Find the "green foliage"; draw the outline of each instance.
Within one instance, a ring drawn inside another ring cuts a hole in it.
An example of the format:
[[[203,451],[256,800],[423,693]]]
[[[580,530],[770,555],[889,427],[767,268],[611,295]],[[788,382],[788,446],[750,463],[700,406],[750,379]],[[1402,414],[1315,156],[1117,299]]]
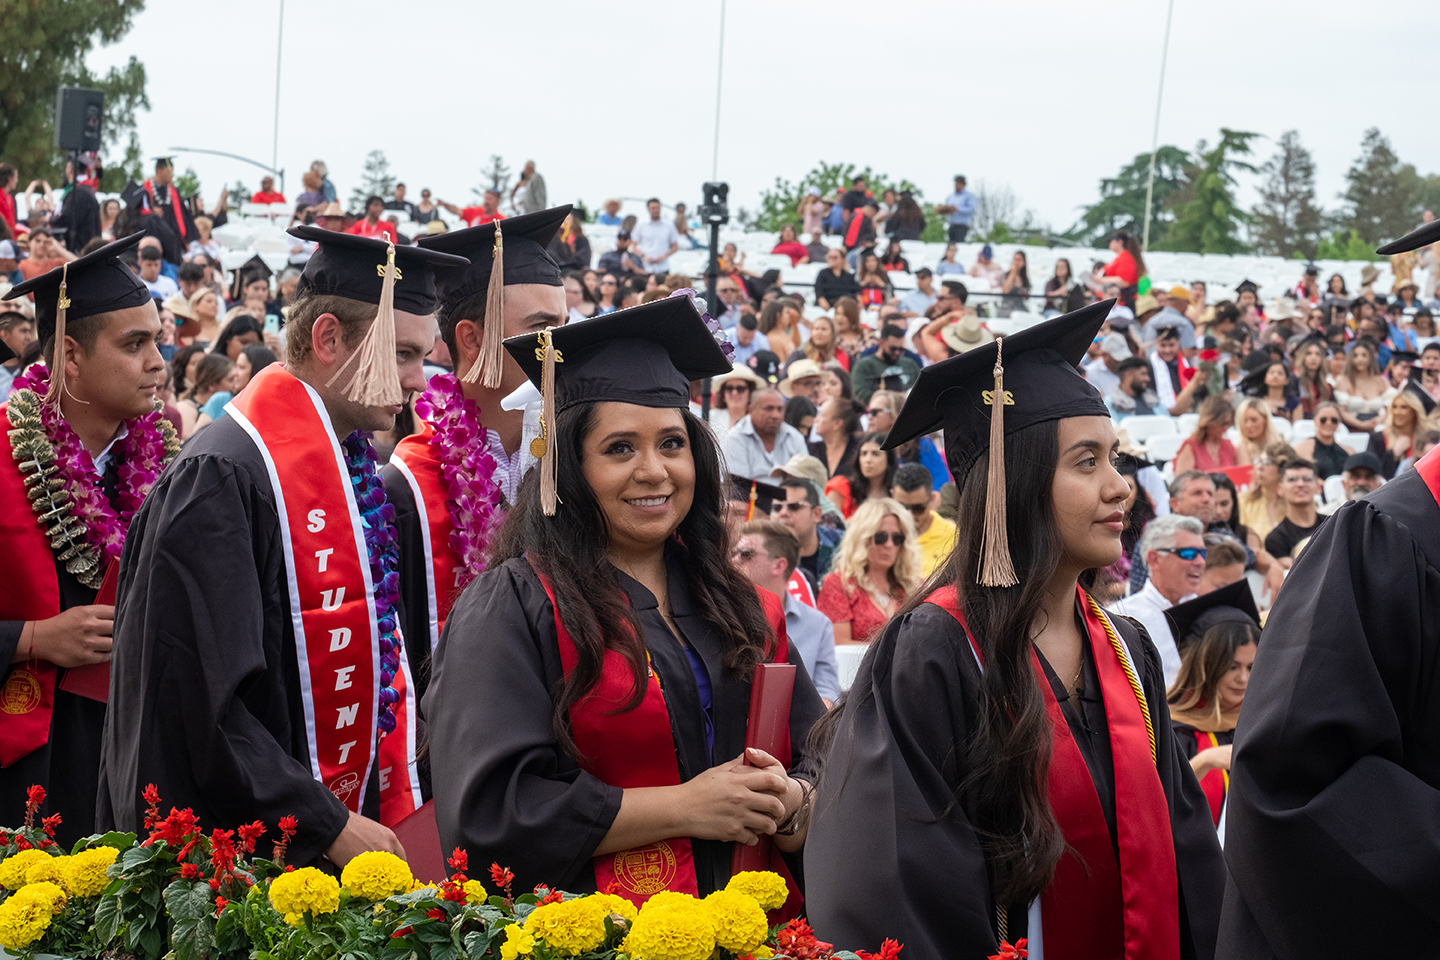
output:
[[[253,191],[241,182],[237,180],[228,190],[228,203],[230,208],[235,209],[240,209],[242,205],[249,202],[251,196],[253,196]]]
[[[61,86],[89,87],[105,92],[102,155],[112,155],[117,145],[129,141],[134,145],[133,157],[138,161],[139,149],[133,138],[135,110],[149,107],[144,66],[134,57],[103,75],[93,74],[85,65],[86,56],[97,46],[116,43],[128,33],[135,15],[143,9],[145,0],[28,0],[22,3],[6,3],[0,22],[0,156],[20,169],[22,187],[36,176],[58,186],[63,173],[64,153],[53,146],[56,91]],[[106,184],[115,182],[107,170]]]
[[[1301,145],[1298,133],[1293,130],[1283,134],[1277,143],[1277,151],[1259,170],[1266,178],[1260,189],[1260,202],[1253,211],[1253,234],[1258,252],[1285,257],[1314,256],[1324,216],[1315,201],[1314,162],[1310,152]]]
[[[398,180],[390,171],[388,160],[382,150],[373,150],[367,155],[359,184],[352,190],[348,205],[351,210],[360,214],[364,213],[366,202],[370,196],[378,196],[385,199],[392,195]]]
[[[1374,244],[1365,241],[1355,229],[1335,233],[1328,238],[1320,238],[1315,255],[1315,259],[1332,260],[1342,260],[1379,261],[1386,258],[1374,253]]]
[[[1366,131],[1361,147],[1361,155],[1345,174],[1346,188],[1342,195],[1346,203],[1347,226],[1354,229],[1372,247],[1406,234],[1418,222],[1420,211],[1419,203],[1422,192],[1433,192],[1426,182],[1435,178],[1421,178],[1411,164],[1402,164],[1394,153],[1388,140],[1376,127]]]
[[[1212,150],[1206,150],[1203,142],[1197,149],[1197,162],[1186,167],[1187,180],[1170,198],[1176,217],[1162,243],[1152,243],[1155,249],[1207,253],[1233,254],[1245,252],[1250,248],[1239,238],[1239,229],[1250,221],[1249,215],[1237,206],[1233,192],[1236,185],[1234,171],[1256,172],[1254,165],[1234,158],[1251,153],[1250,143],[1258,134],[1221,128],[1221,140]]]
[[[1101,246],[1116,231],[1125,230],[1138,237],[1143,235],[1145,201],[1150,159],[1149,152],[1137,156],[1113,178],[1102,179],[1100,184],[1101,201],[1086,208],[1079,222],[1067,232],[1066,238],[1083,244]],[[1172,219],[1166,210],[1166,204],[1172,193],[1180,186],[1189,157],[1182,149],[1165,144],[1156,151],[1156,169],[1153,191],[1150,235],[1153,239],[1164,235]]]
[[[192,167],[187,167],[184,173],[174,178],[174,183],[182,197],[193,197],[199,194],[201,186],[198,175]]]
[[[917,202],[925,209],[922,191],[905,178],[893,182],[886,174],[873,171],[869,166],[858,168],[853,164],[829,163],[821,161],[796,184],[778,176],[772,188],[762,192],[760,210],[755,214],[753,225],[756,230],[778,232],[782,226],[788,223],[799,229],[801,223],[798,211],[799,202],[811,188],[818,188],[823,198],[833,198],[837,189],[848,189],[856,176],[864,176],[869,189],[878,199],[887,188],[898,192],[910,190]],[[936,214],[926,209],[927,231],[931,230]],[[944,229],[941,225],[939,239],[944,239]]]
[[[477,198],[483,198],[485,190],[494,190],[504,201],[506,197],[512,174],[511,170],[499,154],[490,155],[488,167],[482,168],[482,184],[471,189]]]

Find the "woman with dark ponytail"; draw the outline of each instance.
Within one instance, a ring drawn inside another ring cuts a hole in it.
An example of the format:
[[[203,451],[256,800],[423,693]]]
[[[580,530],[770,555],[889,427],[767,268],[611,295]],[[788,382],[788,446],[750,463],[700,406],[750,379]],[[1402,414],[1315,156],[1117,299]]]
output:
[[[1089,960],[1213,958],[1225,872],[1204,798],[1171,734],[1160,658],[1142,626],[1106,615],[1088,592],[1096,573],[1119,557],[1128,486],[1116,467],[1119,444],[1102,398],[1075,370],[1111,307],[1103,302],[926,368],[886,441],[894,445],[944,426],[949,465],[959,486],[956,546],[950,558],[899,612],[868,654],[846,699],[817,729],[810,751],[826,759],[806,848],[808,912],[817,936],[874,951],[885,936],[902,941],[911,960],[988,957],[1005,941],[1028,939],[1029,955]]]
[[[802,667],[796,667],[787,748],[777,756],[745,748],[752,678],[764,662],[801,662],[787,645],[779,599],[756,589],[730,562],[721,454],[711,430],[688,411],[690,380],[728,373],[732,368],[689,298],[681,295],[504,343],[544,398],[540,438],[531,446],[541,463],[527,476],[497,538],[485,572],[463,592],[444,624],[425,702],[436,816],[444,849],[465,848],[472,863],[511,865],[521,890],[540,883],[575,892],[612,890],[639,903],[661,888],[704,896],[727,884],[737,846],[763,842],[788,855],[803,847],[811,792],[803,749],[809,729],[825,708]]]

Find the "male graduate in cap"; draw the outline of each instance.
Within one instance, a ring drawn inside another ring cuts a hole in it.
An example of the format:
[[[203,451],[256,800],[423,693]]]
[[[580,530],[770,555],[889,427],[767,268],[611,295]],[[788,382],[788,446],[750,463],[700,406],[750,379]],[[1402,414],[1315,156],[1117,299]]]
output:
[[[65,847],[92,832],[107,684],[103,666],[110,659],[115,569],[132,517],[179,446],[173,427],[159,416],[156,392],[165,368],[158,347],[161,324],[147,287],[115,256],[139,242],[137,233],[11,289],[6,300],[33,292],[44,361],[16,379],[8,404],[0,405],[0,555],[6,559],[0,581],[0,664],[5,669],[0,694],[0,823],[23,821],[27,788],[37,784],[48,790],[44,811],[65,817],[55,837]],[[110,590],[96,598],[109,573]]]
[[[911,596],[867,654],[837,720],[805,852],[807,909],[817,937],[873,951],[889,936],[903,943],[908,960],[946,960],[994,955],[1002,941],[1027,940],[1031,957],[1073,960],[1210,960],[1225,870],[1204,798],[1170,731],[1163,671],[1155,646],[1138,623],[1104,613],[1085,586],[1120,555],[1127,483],[1116,467],[1119,442],[1100,393],[1075,370],[1114,303],[1107,300],[925,368],[885,442],[892,447],[944,426],[947,462],[959,487],[955,550],[929,581],[930,593]]]
[[[525,442],[525,410],[502,410],[501,400],[527,381],[523,370],[501,347],[502,340],[565,324],[567,317],[561,271],[545,250],[572,208],[568,205],[421,240],[421,248],[466,256],[471,266],[436,278],[439,329],[456,367],[454,373],[435,376],[416,405],[422,431],[401,441],[383,473],[387,495],[396,508],[400,550],[402,622],[418,698],[428,685],[429,661],[454,599],[484,568],[483,554],[508,505],[514,504],[522,476],[536,462]]]
[[[173,182],[174,168],[172,159],[168,157],[156,157],[153,177],[138,185],[131,183],[122,195],[128,206],[138,202],[142,213],[158,215],[169,228],[178,235],[182,254],[191,240],[198,236],[193,217]]]
[[[1226,843],[1230,875],[1221,927],[1221,955],[1237,960],[1355,956],[1382,947],[1393,956],[1434,956],[1440,940],[1440,692],[1435,682],[1440,633],[1440,452],[1433,451],[1374,493],[1340,507],[1294,564],[1268,617],[1233,749]],[[1440,239],[1440,220],[1377,250],[1385,255],[1411,251]]]
[[[200,434],[164,477],[136,522],[116,620],[115,688],[126,692],[114,705],[104,742],[101,821],[127,831],[142,828],[145,785],[155,783],[165,804],[191,808],[206,826],[230,828],[258,819],[273,829],[282,816],[295,816],[299,830],[288,849],[297,865],[325,857],[338,866],[365,850],[401,850],[389,827],[418,807],[421,797],[414,762],[414,714],[394,608],[397,583],[393,511],[386,502],[366,432],[390,429],[409,394],[424,388],[421,360],[434,344],[434,270],[466,264],[463,258],[301,226],[291,235],[320,242],[299,282],[288,325],[287,364],[267,367],[226,407],[228,415]]]

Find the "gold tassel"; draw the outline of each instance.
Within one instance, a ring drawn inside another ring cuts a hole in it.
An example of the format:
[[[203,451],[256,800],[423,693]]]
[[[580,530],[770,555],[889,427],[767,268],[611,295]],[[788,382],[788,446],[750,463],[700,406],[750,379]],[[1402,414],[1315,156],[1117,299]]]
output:
[[[52,406],[58,405],[62,394],[69,394],[73,400],[84,404],[69,391],[65,373],[66,359],[66,350],[65,346],[67,309],[72,304],[67,295],[68,261],[62,267],[62,276],[59,287],[56,314],[54,343],[51,360],[51,375],[49,385],[43,402]]]
[[[984,526],[982,531],[981,562],[979,573],[979,585],[990,587],[1009,587],[1018,584],[1008,544],[1003,409],[1007,398],[1003,388],[1002,339],[996,341],[997,353],[994,369],[987,491]]]
[[[493,264],[487,291],[484,326],[480,351],[477,361],[462,378],[462,382],[475,383],[478,379],[486,389],[495,389],[501,385],[504,359],[504,319],[503,241],[501,221],[496,220],[495,224],[495,237],[493,249]]]
[[[555,427],[554,392],[555,364],[563,362],[563,355],[553,347],[552,328],[548,327],[538,335],[541,344],[536,350],[537,358],[542,361],[542,411],[539,423],[539,436],[531,443],[531,453],[540,459],[540,492],[543,513],[547,516],[554,516],[559,502],[557,486],[557,466],[555,456],[556,438],[553,434]]]
[[[365,406],[388,406],[401,404],[406,400],[400,384],[396,352],[396,340],[394,310],[394,287],[399,272],[395,264],[395,246],[388,242],[386,263],[376,267],[383,276],[383,284],[375,319],[356,350],[326,383],[332,387],[353,362],[356,366],[353,374],[342,392],[347,400]]]

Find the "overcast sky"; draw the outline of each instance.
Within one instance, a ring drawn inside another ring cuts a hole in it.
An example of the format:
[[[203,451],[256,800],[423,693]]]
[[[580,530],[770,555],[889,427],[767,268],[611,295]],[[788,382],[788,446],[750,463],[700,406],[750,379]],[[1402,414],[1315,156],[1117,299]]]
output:
[[[718,175],[732,185],[732,204],[752,207],[777,175],[796,180],[820,160],[855,162],[917,183],[932,202],[947,194],[953,174],[1011,187],[1021,204],[1060,229],[1098,196],[1098,181],[1150,146],[1166,6],[1164,0],[1004,0],[981,3],[946,0],[728,0]],[[500,153],[515,170],[533,157],[547,180],[550,202],[658,195],[694,203],[711,172],[720,0],[547,0],[522,3],[464,0],[289,0],[285,5],[278,149],[290,197],[300,191],[299,174],[315,157],[326,160],[343,199],[355,184],[368,151],[382,148],[414,196],[422,185],[455,202],[468,202],[489,154]],[[1440,31],[1440,3],[1406,4],[1392,11],[1333,0],[1301,4],[1244,0],[1176,0],[1159,138],[1187,149],[1226,126],[1274,136],[1295,127],[1316,157],[1320,202],[1332,208],[1365,129],[1377,125],[1423,174],[1440,170],[1440,127],[1432,116],[1435,88],[1424,45]],[[126,39],[91,56],[98,68],[135,54],[147,65],[151,110],[137,119],[146,156],[181,146],[227,151],[270,162],[279,0],[150,0]],[[198,171],[207,203],[223,181],[258,186],[259,170],[222,158],[180,154],[176,165]],[[1273,142],[1259,142],[1257,163],[1273,151]]]

